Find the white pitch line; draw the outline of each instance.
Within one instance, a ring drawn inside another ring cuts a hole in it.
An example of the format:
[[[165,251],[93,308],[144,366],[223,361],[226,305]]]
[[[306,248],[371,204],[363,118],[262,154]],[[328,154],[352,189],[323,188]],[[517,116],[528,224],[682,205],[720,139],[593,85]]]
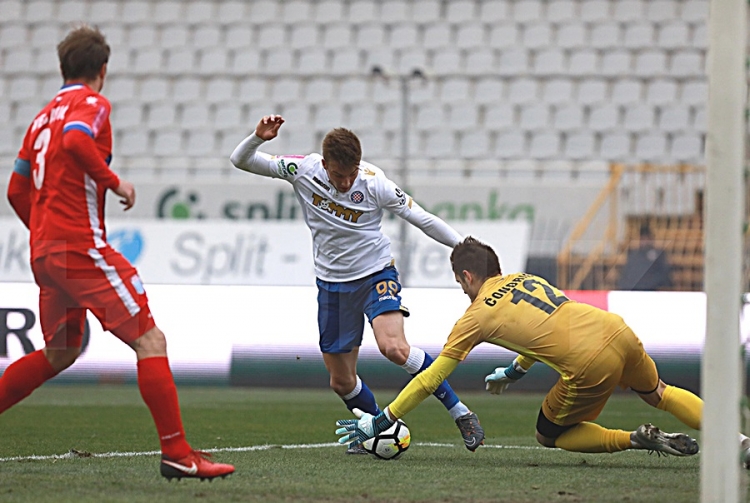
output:
[[[0,458],[0,462],[62,460],[92,457],[97,458],[107,458],[153,456],[160,455],[162,451],[122,452],[90,453],[78,453],[71,451],[64,454],[17,456]],[[310,449],[330,447],[344,447],[335,441],[328,443],[298,444],[268,444],[252,446],[204,449],[200,451],[211,453],[230,452],[243,452],[262,451],[276,449]],[[541,450],[547,448],[536,446],[498,445],[483,445],[483,448],[502,449]],[[411,445],[423,447],[439,447],[450,448],[463,447],[459,445],[447,443],[418,442]]]

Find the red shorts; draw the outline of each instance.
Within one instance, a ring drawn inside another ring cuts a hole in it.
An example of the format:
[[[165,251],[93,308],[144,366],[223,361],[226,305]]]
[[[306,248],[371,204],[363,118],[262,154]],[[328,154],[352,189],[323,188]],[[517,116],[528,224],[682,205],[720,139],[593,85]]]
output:
[[[136,270],[121,254],[108,245],[104,248],[83,251],[70,251],[55,253],[38,258],[31,264],[33,273],[40,290],[40,322],[47,347],[57,349],[81,346],[87,309],[92,312],[100,322],[104,330],[110,331],[125,343],[131,343],[155,326],[148,304],[147,296]]]

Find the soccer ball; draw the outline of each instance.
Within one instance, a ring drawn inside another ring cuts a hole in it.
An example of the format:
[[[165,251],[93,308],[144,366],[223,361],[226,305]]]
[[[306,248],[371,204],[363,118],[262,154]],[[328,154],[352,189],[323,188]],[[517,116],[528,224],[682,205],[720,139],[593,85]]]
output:
[[[362,445],[365,451],[379,459],[388,460],[397,459],[409,448],[411,439],[410,432],[405,423],[399,419],[389,428],[375,437],[371,439],[366,440]]]

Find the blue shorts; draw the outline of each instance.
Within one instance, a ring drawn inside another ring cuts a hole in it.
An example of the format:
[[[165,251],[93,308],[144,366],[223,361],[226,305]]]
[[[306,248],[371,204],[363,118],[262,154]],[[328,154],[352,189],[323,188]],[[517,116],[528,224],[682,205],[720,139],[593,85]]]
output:
[[[357,280],[346,282],[329,282],[317,279],[318,295],[318,322],[320,338],[319,345],[322,353],[350,353],[352,349],[361,345],[364,328],[364,316],[366,315],[371,325],[373,319],[384,312],[400,311],[406,316],[410,315],[408,309],[401,305],[400,288],[397,269],[391,265],[381,271]]]

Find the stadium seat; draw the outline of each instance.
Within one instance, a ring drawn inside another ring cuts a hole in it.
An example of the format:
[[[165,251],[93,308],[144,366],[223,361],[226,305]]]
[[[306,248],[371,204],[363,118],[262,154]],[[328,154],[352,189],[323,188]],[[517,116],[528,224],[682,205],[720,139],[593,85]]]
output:
[[[390,26],[390,27],[387,31],[387,37],[386,42],[389,48],[397,50],[402,49],[409,49],[418,47],[419,35],[417,26],[411,23],[401,23]]]
[[[327,103],[335,101],[336,99],[334,88],[334,81],[328,78],[322,77],[308,79],[304,82],[304,86],[302,94],[305,102],[312,104]]]
[[[265,24],[258,27],[258,34],[256,44],[259,49],[272,49],[285,48],[288,34],[287,29],[283,24],[277,23],[273,23],[271,24]]]
[[[515,123],[515,110],[513,106],[507,103],[501,102],[497,102],[492,104],[488,104],[484,110],[484,119],[483,126],[490,131],[498,131],[512,128]]]
[[[533,159],[553,159],[559,157],[560,145],[560,133],[553,131],[548,131],[544,132],[539,132],[534,134],[531,140],[529,150],[529,156]]]
[[[207,20],[215,19],[217,2],[210,0],[193,0],[186,5],[185,16],[185,20],[191,24],[198,24],[204,22]]]
[[[446,126],[446,111],[444,105],[437,103],[428,103],[418,108],[416,115],[415,125],[418,130],[422,131],[445,130]]]
[[[642,132],[650,130],[655,126],[654,121],[654,110],[650,105],[644,104],[639,104],[634,106],[626,107],[623,121],[623,125],[626,130],[632,132]]]
[[[513,18],[517,23],[527,24],[533,22],[542,18],[543,6],[547,4],[547,1],[543,2],[539,0],[520,0],[514,3],[513,12]]]
[[[380,24],[368,24],[354,29],[354,45],[359,48],[364,49],[370,49],[380,47],[385,45],[386,35],[386,31],[384,26]]]
[[[35,56],[33,48],[19,47],[11,50],[7,50],[3,63],[3,70],[9,74],[14,74],[29,73],[31,70],[32,62]]]
[[[218,130],[237,129],[248,130],[253,125],[244,123],[243,110],[242,105],[233,101],[225,102],[215,104],[214,112],[211,115],[213,119],[211,124]]]
[[[347,73],[355,73],[366,72],[377,66],[389,72],[393,70],[395,66],[395,59],[393,51],[386,47],[382,47],[369,50],[364,52],[364,67],[360,68],[346,68]],[[350,49],[345,49],[343,50],[347,51]]]
[[[689,29],[688,25],[682,22],[676,21],[674,22],[666,23],[660,26],[657,37],[657,45],[666,49],[677,49],[689,46]]]
[[[287,77],[276,80],[270,88],[271,93],[269,97],[272,102],[277,104],[290,103],[295,103],[301,99],[302,82],[298,79],[291,77]]]
[[[630,79],[625,79],[614,82],[610,98],[613,103],[620,105],[628,105],[638,103],[641,101],[643,92],[642,93],[643,84],[640,80]]]
[[[214,156],[218,157],[219,153],[216,148],[216,139],[214,129],[194,129],[187,132],[186,147],[186,152],[190,157],[201,156]]]
[[[687,105],[704,105],[708,99],[708,83],[704,80],[688,80],[681,84],[680,102]]]
[[[116,150],[115,155],[124,156],[133,156],[150,154],[149,143],[149,134],[144,128],[141,127],[132,129],[115,131],[119,138],[116,144]]]
[[[43,78],[41,83],[41,87],[40,96],[47,99],[53,96],[58,92],[62,85],[62,80],[60,74],[54,75]],[[0,91],[2,90],[2,86],[0,83]]]
[[[461,49],[472,50],[486,46],[486,41],[485,26],[473,20],[472,21],[459,25],[456,29],[456,47]]]
[[[332,60],[330,68],[330,72],[334,75],[348,75],[361,72],[362,64],[362,55],[360,50],[355,48],[341,48],[333,52]],[[370,67],[378,63],[370,61]]]
[[[457,102],[453,103],[448,106],[447,127],[455,131],[461,131],[466,132],[473,131],[479,134],[477,127],[479,122],[478,107],[472,102],[466,102]]]
[[[374,0],[354,0],[349,4],[348,21],[354,24],[365,24],[378,21],[380,15],[379,6],[379,2],[375,2]]]
[[[317,25],[310,23],[311,24],[292,25],[289,29],[290,33],[288,41],[289,47],[293,49],[299,49],[312,48],[318,44],[319,40],[319,31]]]
[[[316,105],[314,108],[314,125],[316,130],[326,133],[334,128],[341,127],[348,127],[356,130],[357,129],[351,122],[345,123],[343,109],[338,103],[326,103],[328,104]],[[358,107],[354,109],[360,109]]]
[[[676,77],[693,77],[705,75],[705,71],[703,57],[700,52],[691,50],[681,50],[673,54],[670,61],[669,70],[669,74]]]
[[[703,50],[707,49],[708,45],[708,26],[705,24],[700,24],[693,29],[692,36],[690,43],[690,46],[696,49]]]
[[[344,15],[345,5],[343,0],[323,0],[315,5],[312,19],[319,25],[324,25],[343,21]]]
[[[707,130],[708,123],[707,122],[707,110],[705,106],[696,107],[693,117],[692,127],[694,131],[705,133]]]
[[[569,131],[579,129],[583,124],[583,118],[584,114],[581,106],[572,104],[559,107],[555,109],[552,125],[555,129],[562,131]]]
[[[508,0],[494,0],[490,1],[480,1],[478,19],[487,24],[494,24],[498,22],[506,21],[510,19],[511,10]]]
[[[0,10],[3,14],[3,22],[11,24],[16,24],[16,22],[21,21],[23,17],[23,8],[24,2],[21,0],[0,0]]]
[[[24,19],[28,22],[32,23],[47,22],[55,19],[57,12],[57,2],[50,0],[32,0],[34,1],[24,2],[27,4],[24,13]]]
[[[689,108],[683,105],[673,105],[661,109],[659,116],[658,127],[661,130],[667,133],[681,132],[689,129],[690,125],[690,113]]]
[[[583,23],[576,21],[572,21],[561,25],[558,27],[556,39],[556,45],[563,49],[577,49],[585,47],[587,36],[587,28]]]
[[[160,25],[172,23],[177,23],[184,18],[185,14],[184,11],[185,3],[177,0],[161,0],[154,3],[153,16],[152,21]]]
[[[511,48],[502,51],[498,61],[497,74],[504,76],[514,76],[526,74],[529,68],[529,55],[527,50],[523,48]]]
[[[605,102],[608,98],[608,85],[606,81],[596,78],[598,79],[587,79],[580,82],[577,87],[576,100],[579,103],[587,105],[592,105]]]
[[[218,48],[209,48],[201,50],[197,53],[198,63],[197,70],[199,74],[206,76],[226,73],[230,66],[229,63],[229,57],[230,55],[226,49],[217,47]]]
[[[426,140],[424,150],[424,155],[429,158],[433,159],[438,158],[450,158],[455,156],[455,146],[456,140],[454,134],[449,132],[444,129],[437,129],[437,130],[426,132]]]
[[[195,55],[192,49],[183,47],[179,48],[170,49],[166,51],[166,64],[162,71],[169,75],[182,75],[192,73],[195,62]]]
[[[259,73],[269,75],[283,75],[291,73],[295,67],[294,55],[287,47],[280,47],[279,48],[271,49],[265,52],[265,58],[262,58],[262,65],[256,73]]]
[[[578,161],[593,158],[596,156],[596,137],[591,131],[581,131],[575,133],[566,135],[563,156],[564,158]]]
[[[598,53],[591,49],[581,49],[571,53],[569,58],[568,73],[574,76],[586,76],[598,74],[600,73],[599,67],[600,63],[600,58]]]
[[[590,45],[596,49],[612,49],[620,47],[621,43],[621,31],[620,24],[613,22],[606,22],[592,26],[590,33]]]
[[[153,153],[158,156],[168,156],[179,155],[184,152],[183,145],[182,134],[180,130],[174,129],[169,130],[164,130],[155,132],[154,137]]]
[[[255,74],[261,65],[261,53],[255,48],[248,47],[233,51],[230,55],[228,73],[232,75],[240,76],[244,77]]]
[[[62,38],[63,34],[58,23],[45,22],[34,25],[30,32],[30,46],[33,48],[37,48],[46,49],[55,48]]]
[[[503,96],[504,82],[499,79],[491,77],[478,78],[475,86],[473,95],[475,103],[482,104],[488,104],[495,103],[501,100]]]
[[[522,45],[528,49],[537,50],[546,48],[551,46],[553,37],[552,28],[548,23],[544,22],[535,22],[537,23],[525,24],[522,34]]]
[[[632,73],[632,57],[630,51],[618,49],[606,51],[602,59],[601,66],[601,74],[605,76],[615,77]]]
[[[619,126],[620,120],[620,107],[611,103],[604,103],[591,109],[587,124],[590,129],[596,132],[606,132],[615,130]]]
[[[649,50],[645,50],[636,55],[633,72],[636,76],[649,77],[660,76],[664,74],[667,66],[667,54],[665,51],[657,49],[653,49]]]
[[[14,135],[12,129],[8,128],[0,128],[0,156],[10,156],[17,153],[20,147],[20,144],[16,144],[16,140]],[[0,112],[6,112],[1,107]],[[10,162],[6,165],[10,166]]]
[[[255,25],[260,26],[276,22],[279,20],[282,13],[280,8],[283,3],[272,0],[257,0],[250,3],[249,7],[250,11],[249,21]]]
[[[539,95],[539,83],[537,80],[526,78],[514,79],[509,83],[508,94],[508,101],[512,104],[524,104],[537,102]]]
[[[680,16],[682,20],[691,23],[702,23],[708,21],[709,11],[709,0],[686,0],[682,5]]]
[[[576,18],[578,13],[577,10],[577,3],[573,0],[558,0],[558,1],[547,3],[546,19],[553,24],[558,24],[570,21]]]
[[[684,134],[673,138],[671,143],[670,154],[671,158],[678,161],[700,163],[705,162],[703,145],[704,141],[701,135],[695,134]]]
[[[495,157],[502,159],[518,159],[526,156],[526,138],[523,132],[517,131],[508,131],[498,135],[495,144]]]
[[[412,6],[410,17],[411,21],[423,26],[440,20],[442,13],[442,2],[439,0],[414,0],[411,2]]]
[[[563,50],[558,48],[551,48],[540,51],[534,56],[533,74],[541,76],[550,76],[563,75],[567,73],[565,54]]]
[[[619,0],[613,3],[612,8],[613,8],[612,17],[619,22],[627,22],[644,18],[645,4],[644,0]]]
[[[255,33],[254,28],[250,25],[242,24],[230,25],[226,30],[225,37],[224,46],[229,49],[245,49],[251,47],[254,33]]]
[[[358,77],[349,77],[342,80],[339,86],[338,97],[344,104],[361,103],[371,99],[378,103],[393,101],[397,101],[397,97],[398,89],[394,86],[389,86],[381,80],[377,81],[373,84],[367,79]]]
[[[130,77],[113,75],[107,78],[106,87],[103,91],[106,97],[113,103],[133,100],[136,95],[136,82],[134,78]]]
[[[164,64],[163,51],[157,47],[150,47],[136,50],[134,54],[133,62],[130,70],[137,75],[147,75],[160,72]]]
[[[236,0],[229,0],[218,4],[216,15],[216,19],[220,24],[227,25],[238,22],[238,20],[242,20],[247,19],[248,13],[248,9],[246,8],[247,2]]]
[[[542,92],[542,102],[555,105],[560,104],[565,104],[573,101],[573,90],[574,86],[572,80],[565,78],[552,78],[554,79],[545,80]]]
[[[446,3],[445,7],[445,19],[450,20],[451,23],[458,24],[475,19],[477,14],[475,1],[470,0],[457,0]]]
[[[185,104],[182,108],[179,121],[179,126],[185,128],[198,128],[207,125],[210,121],[210,108],[207,104],[200,102],[192,102],[194,103]]]
[[[127,45],[131,48],[139,49],[143,48],[156,47],[158,39],[157,32],[157,28],[153,25],[145,24],[131,26],[128,30],[126,37]]]
[[[198,78],[190,77],[183,77],[174,81],[173,86],[173,94],[172,99],[178,103],[184,103],[195,102],[201,98],[202,83]]]
[[[463,56],[459,50],[450,48],[436,50],[433,56],[433,70],[437,75],[456,74],[461,73],[463,68],[462,69]]]
[[[119,22],[121,15],[121,7],[119,2],[108,0],[101,0],[90,4],[89,15],[87,22],[97,25],[104,23],[108,23]]]
[[[321,71],[330,66],[328,60],[328,51],[321,47],[310,47],[300,51],[298,61],[297,72],[301,75],[315,75],[321,73]]]
[[[427,52],[421,48],[412,48],[410,49],[406,49],[399,51],[398,58],[398,62],[396,66],[396,70],[399,75],[408,75],[416,69],[420,69],[423,70],[427,68]]]
[[[29,31],[25,25],[7,24],[2,24],[0,27],[0,49],[19,47],[27,48],[27,44],[29,35]]]
[[[481,76],[489,73],[493,73],[496,67],[496,60],[495,56],[496,52],[492,49],[488,48],[480,48],[469,51],[466,55],[464,72],[468,75],[473,76]]]
[[[438,97],[439,101],[443,103],[466,102],[470,101],[472,99],[470,83],[466,78],[456,78],[454,77],[445,79],[439,86]]]
[[[161,27],[159,37],[159,45],[164,49],[184,49],[187,47],[190,34],[187,26],[178,24],[171,24]],[[109,35],[105,32],[107,36]]]
[[[370,103],[363,103],[352,107],[349,113],[348,124],[350,127],[356,130],[363,129],[372,129],[378,127],[378,116],[379,114],[377,105]]]
[[[122,23],[136,25],[142,23],[150,22],[153,15],[151,2],[135,0],[129,0],[124,2],[123,1],[121,15],[120,19]]]
[[[20,102],[15,105],[13,116],[11,117],[9,103],[5,110],[7,113],[6,117],[10,118],[19,126],[23,125],[28,126],[39,112],[41,108],[37,102]],[[2,128],[5,129],[13,129],[11,128]],[[14,148],[21,147],[19,146]]]
[[[303,126],[308,127],[312,122],[311,106],[307,104],[285,101],[282,107],[282,114],[287,124],[296,127],[301,127]]]
[[[646,90],[646,103],[654,105],[663,105],[673,103],[677,100],[677,93],[678,85],[674,80],[668,79],[659,79],[649,83]]]
[[[176,107],[174,104],[167,102],[162,102],[147,106],[148,110],[146,123],[147,129],[156,130],[168,128],[176,123],[177,112]]]
[[[582,21],[589,23],[594,23],[612,20],[612,13],[610,9],[610,2],[607,0],[590,0],[585,2],[581,2],[579,5],[580,10],[579,17]]]
[[[659,23],[676,19],[678,8],[678,4],[677,0],[656,0],[647,3],[646,8],[645,16],[648,20]]]
[[[351,47],[353,40],[352,29],[350,25],[342,23],[338,23],[336,24],[329,24],[324,27],[322,42],[323,47],[327,49],[338,49],[346,47]],[[316,42],[310,41],[309,44],[312,45]]]
[[[236,81],[233,79],[222,76],[216,76],[218,77],[209,78],[205,85],[204,100],[208,103],[212,104],[225,101],[226,100],[237,95],[236,88],[237,88]]]
[[[648,133],[639,136],[636,141],[635,152],[635,157],[642,162],[662,162],[666,159],[667,149],[667,145],[666,136],[662,134],[652,133]]]
[[[520,115],[520,121],[519,125],[523,130],[534,131],[545,129],[550,122],[550,112],[549,108],[546,104],[536,103],[532,103],[521,108]]]
[[[137,96],[139,100],[145,103],[151,103],[165,100],[169,98],[170,85],[169,81],[163,77],[146,77],[140,81],[140,85],[138,91]]]
[[[629,135],[624,133],[611,133],[605,135],[602,139],[599,154],[602,158],[611,161],[623,161],[630,155],[631,143],[631,139]]]
[[[490,27],[488,42],[490,48],[503,50],[511,48],[517,48],[519,40],[519,31],[517,25],[512,23],[502,23]]]
[[[391,154],[387,139],[385,133],[377,129],[370,129],[357,132],[362,145],[363,157],[367,159],[371,159],[375,160],[373,153],[379,153],[386,156]]]
[[[481,159],[487,157],[490,152],[490,140],[488,132],[484,131],[465,131],[461,136],[459,142],[458,153],[461,158],[468,159]]]
[[[652,23],[640,21],[626,24],[623,40],[623,47],[627,49],[645,49],[650,48],[654,45],[655,33],[654,25]]]

